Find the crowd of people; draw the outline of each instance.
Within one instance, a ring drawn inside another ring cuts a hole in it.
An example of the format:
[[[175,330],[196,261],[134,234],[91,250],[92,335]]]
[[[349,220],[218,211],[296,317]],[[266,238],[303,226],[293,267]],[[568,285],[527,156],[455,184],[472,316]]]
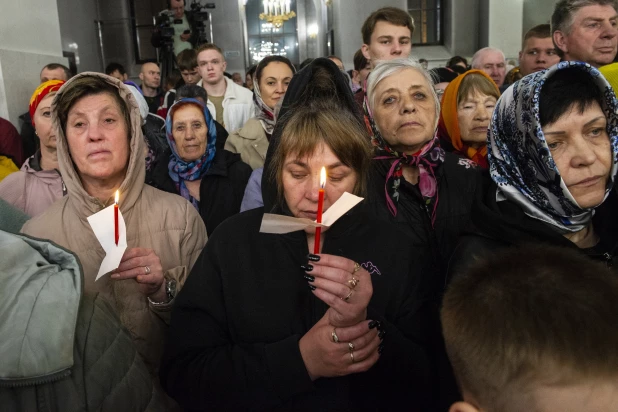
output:
[[[8,121],[0,119],[0,323],[1,334],[0,401],[3,410],[65,410],[168,411],[233,410],[322,411],[389,410],[470,412],[548,411],[611,412],[618,406],[617,358],[618,279],[614,262],[618,254],[618,198],[614,184],[618,170],[618,62],[618,3],[614,0],[559,0],[550,21],[525,33],[517,67],[510,68],[501,49],[482,47],[470,59],[454,55],[444,67],[428,69],[429,61],[413,59],[412,38],[416,26],[407,11],[388,6],[370,13],[361,28],[362,47],[353,55],[354,69],[347,72],[339,56],[315,57],[297,66],[284,56],[268,56],[242,74],[228,75],[224,52],[212,42],[192,48],[193,35],[179,30],[177,70],[162,81],[157,63],[142,64],[139,85],[129,80],[123,65],[111,63],[103,73],[85,72],[73,76],[66,67],[52,62],[43,68],[20,134]],[[120,211],[127,245],[116,268],[98,277],[107,252],[90,219],[113,205]],[[314,224],[348,193],[363,200],[317,231]],[[264,221],[278,218],[281,225],[297,225],[287,231],[265,231]],[[182,30],[193,23],[175,9]]]

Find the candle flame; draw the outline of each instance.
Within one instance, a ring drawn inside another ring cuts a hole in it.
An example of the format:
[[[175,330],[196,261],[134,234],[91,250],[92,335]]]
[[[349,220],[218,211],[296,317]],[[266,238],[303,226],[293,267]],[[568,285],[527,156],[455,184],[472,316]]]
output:
[[[115,203],[118,204],[119,200],[119,193],[118,189],[115,193]]]
[[[325,167],[322,167],[320,175],[320,185],[322,189],[324,189],[326,180],[326,171]]]

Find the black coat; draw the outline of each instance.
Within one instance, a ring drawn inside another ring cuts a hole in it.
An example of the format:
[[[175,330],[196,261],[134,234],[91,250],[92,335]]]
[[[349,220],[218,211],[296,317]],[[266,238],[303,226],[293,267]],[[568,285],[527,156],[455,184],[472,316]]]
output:
[[[399,190],[400,196],[397,206],[397,215],[393,216],[387,207],[385,189],[385,179],[391,164],[389,160],[373,160],[371,204],[375,214],[379,218],[396,224],[412,238],[415,244],[429,246],[439,278],[435,280],[439,291],[445,284],[446,262],[450,257],[457,244],[459,236],[470,227],[470,216],[476,190],[480,186],[481,172],[478,167],[471,166],[470,161],[466,160],[455,154],[446,152],[443,164],[436,171],[436,175],[438,187],[438,202],[434,227],[432,227],[430,211],[428,210],[417,185],[413,185],[402,179]]]
[[[434,327],[429,287],[423,284],[423,250],[413,248],[408,238],[388,223],[377,222],[365,215],[360,204],[324,233],[323,252],[352,259],[370,268],[374,292],[368,308],[368,319],[383,321],[386,331],[383,353],[377,363],[367,372],[334,378],[322,378],[311,382],[299,350],[299,340],[325,313],[329,307],[310,292],[300,266],[307,263],[308,244],[303,230],[283,235],[259,233],[264,208],[254,209],[232,217],[222,224],[209,240],[175,302],[168,339],[160,374],[164,389],[187,410],[234,410],[329,411],[368,410],[436,410],[427,406],[435,384],[427,347],[433,345]]]
[[[24,159],[31,157],[38,149],[40,145],[40,142],[33,125],[29,112],[27,112],[19,116],[21,123],[20,135],[22,139],[23,153]]]
[[[206,226],[208,237],[212,234],[216,227],[227,218],[240,212],[240,207],[246,186],[253,169],[241,160],[240,155],[218,148],[209,169],[202,178],[200,186],[200,193],[199,212]],[[172,152],[168,150],[153,166],[145,182],[163,191],[178,194],[175,183],[169,175],[168,164]]]
[[[496,185],[491,179],[484,179],[482,190],[478,190],[478,196],[474,204],[472,216],[473,229],[462,237],[449,263],[448,272],[448,277],[451,278],[462,272],[477,260],[487,257],[505,248],[527,244],[545,244],[569,248],[576,252],[587,254],[590,258],[607,263],[614,271],[618,272],[618,266],[614,264],[614,260],[618,254],[618,218],[616,212],[618,208],[618,196],[614,190],[601,206],[596,208],[593,224],[596,232],[600,236],[600,241],[594,248],[582,249],[553,229],[550,225],[526,215],[521,207],[515,203],[510,201],[496,202]]]

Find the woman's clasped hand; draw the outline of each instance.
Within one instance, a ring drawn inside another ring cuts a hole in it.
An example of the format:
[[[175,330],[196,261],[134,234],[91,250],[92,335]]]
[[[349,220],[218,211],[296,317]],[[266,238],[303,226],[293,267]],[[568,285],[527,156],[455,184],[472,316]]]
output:
[[[125,252],[118,268],[114,270],[111,276],[112,280],[134,279],[139,285],[140,292],[147,296],[152,298],[154,302],[161,302],[166,299],[164,287],[164,275],[163,270],[159,256],[151,249],[143,248],[128,248]]]
[[[383,341],[385,334],[382,323],[376,320],[367,320],[367,307],[373,293],[373,289],[370,274],[357,263],[349,259],[337,256],[325,254],[317,255],[309,254],[309,263],[301,266],[312,293],[329,306],[324,316],[301,339],[299,344],[302,357],[312,381],[321,377],[332,377],[367,371],[377,362],[383,349]]]

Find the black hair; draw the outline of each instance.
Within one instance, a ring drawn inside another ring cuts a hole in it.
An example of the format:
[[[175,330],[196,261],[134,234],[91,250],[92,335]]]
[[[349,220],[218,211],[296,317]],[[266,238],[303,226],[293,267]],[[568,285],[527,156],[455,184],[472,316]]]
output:
[[[447,67],[451,67],[456,65],[459,63],[464,63],[467,67],[468,65],[467,59],[461,56],[458,56],[456,55],[449,59],[446,65]]]
[[[257,65],[253,65],[247,69],[247,73],[246,74],[250,75],[252,78],[257,69]]]
[[[176,94],[176,101],[177,101],[183,98],[202,98],[205,104],[207,102],[208,98],[206,90],[203,87],[195,85],[190,85],[186,84],[177,89]]]
[[[540,91],[539,102],[539,115],[541,127],[554,123],[562,116],[575,108],[581,114],[596,101],[603,108],[603,93],[588,73],[581,69],[575,67],[560,70],[546,80]]]
[[[312,63],[315,59],[313,58],[308,58],[301,62],[299,70],[301,70],[305,67]]]
[[[61,64],[57,63],[52,63],[45,65],[41,70],[41,72],[46,69],[51,71],[52,70],[62,69],[64,71],[65,75],[67,81],[74,76],[73,75],[73,74],[69,68]]]
[[[436,68],[429,70],[429,72],[434,82],[434,85],[440,83],[446,82],[449,83],[455,79],[459,74],[451,69],[450,68],[440,67],[441,68]]]
[[[120,63],[112,62],[113,63],[109,63],[105,69],[105,74],[110,75],[116,71],[118,71],[121,75],[125,75],[126,73],[125,68]]]
[[[285,64],[289,67],[293,74],[296,72],[294,67],[290,60],[285,57],[276,55],[272,55],[266,57],[260,61],[256,68],[255,73],[255,79],[258,84],[261,78],[262,73],[265,67],[269,64],[273,62],[280,62]]]

